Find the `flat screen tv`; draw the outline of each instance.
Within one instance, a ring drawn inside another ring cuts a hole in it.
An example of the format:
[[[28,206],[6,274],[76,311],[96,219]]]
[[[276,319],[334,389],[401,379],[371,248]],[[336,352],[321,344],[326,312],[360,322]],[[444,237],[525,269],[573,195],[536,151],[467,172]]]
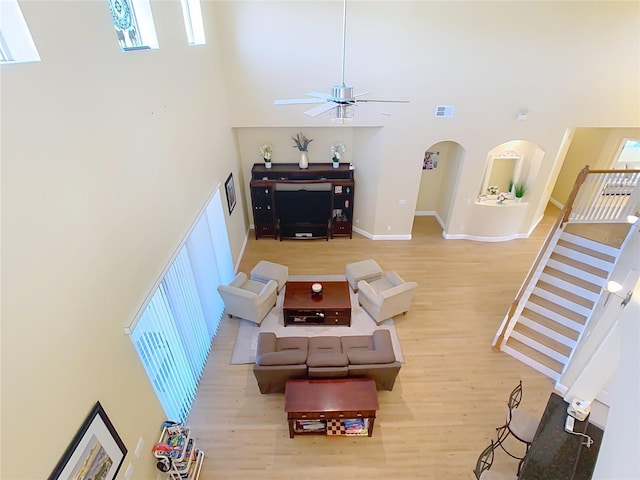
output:
[[[325,190],[321,191],[315,190],[301,190],[286,190],[282,191],[276,190],[275,195],[275,204],[276,216],[280,220],[280,224],[285,226],[298,225],[322,224],[326,225],[331,215],[331,190]]]

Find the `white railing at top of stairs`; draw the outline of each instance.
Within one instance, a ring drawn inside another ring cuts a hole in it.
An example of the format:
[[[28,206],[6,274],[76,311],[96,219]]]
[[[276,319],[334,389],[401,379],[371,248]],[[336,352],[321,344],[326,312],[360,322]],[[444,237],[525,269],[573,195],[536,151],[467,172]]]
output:
[[[618,170],[616,171],[593,171],[588,173],[575,198],[567,219],[567,223],[611,223],[626,222],[629,215],[637,215],[640,201],[640,170]]]
[[[572,190],[556,222],[549,233],[498,330],[492,344],[494,350],[499,351],[513,329],[522,310],[560,236],[563,226],[567,223],[619,223],[626,222],[629,215],[637,216],[640,208],[640,170],[598,170],[590,171],[587,165],[578,174]]]

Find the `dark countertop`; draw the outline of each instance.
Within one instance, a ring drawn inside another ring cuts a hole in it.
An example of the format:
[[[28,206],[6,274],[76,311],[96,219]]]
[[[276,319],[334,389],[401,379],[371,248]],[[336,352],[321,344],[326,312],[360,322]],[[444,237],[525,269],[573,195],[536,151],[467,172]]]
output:
[[[588,422],[588,418],[584,421],[575,420],[574,432],[588,433],[594,441],[593,445],[589,448],[583,444],[587,439],[581,436],[568,433],[564,430],[568,404],[559,395],[552,393],[549,399],[530,449],[524,462],[518,480],[587,480],[591,478],[595,465],[602,438],[602,430]]]

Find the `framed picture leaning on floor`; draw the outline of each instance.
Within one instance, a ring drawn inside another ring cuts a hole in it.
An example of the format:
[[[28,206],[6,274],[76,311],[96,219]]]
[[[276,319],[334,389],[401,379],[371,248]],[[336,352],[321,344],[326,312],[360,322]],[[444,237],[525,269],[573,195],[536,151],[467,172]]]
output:
[[[127,450],[121,439],[100,403],[98,401],[87,416],[51,474],[48,480],[95,479],[114,480],[124,460]]]

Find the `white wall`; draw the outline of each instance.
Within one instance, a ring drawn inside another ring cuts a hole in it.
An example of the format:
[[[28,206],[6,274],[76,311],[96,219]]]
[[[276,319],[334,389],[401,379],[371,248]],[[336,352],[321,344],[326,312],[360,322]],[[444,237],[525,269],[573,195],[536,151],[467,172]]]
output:
[[[2,336],[1,340],[2,438],[0,479],[42,479],[48,476],[94,403],[99,399],[129,450],[122,472],[132,462],[136,479],[156,478],[157,470],[149,452],[159,433],[164,414],[123,327],[130,322],[208,197],[231,171],[238,173],[237,157],[228,121],[213,20],[214,4],[204,3],[208,45],[188,48],[179,2],[151,2],[160,42],[160,50],[121,53],[105,2],[29,2],[20,3],[42,58],[40,63],[2,66],[2,157]],[[245,230],[242,197],[227,223],[235,256],[239,255]],[[132,454],[140,437],[146,442],[140,460]]]
[[[447,228],[449,234],[497,235],[491,226],[510,224],[499,211],[474,205],[488,152],[497,145],[514,139],[530,141],[546,153],[535,184],[516,231],[526,235],[539,216],[540,204],[546,204],[549,193],[546,187],[567,128],[640,124],[639,44],[627,41],[640,35],[639,6],[632,2],[454,2],[362,1],[348,2],[346,80],[357,92],[372,91],[368,98],[409,99],[410,104],[370,104],[391,113],[390,118],[367,111],[356,111],[354,125],[381,126],[380,150],[365,159],[370,164],[377,163],[378,179],[368,198],[356,203],[355,209],[376,204],[375,230],[367,230],[373,236],[402,236],[411,233],[414,211],[420,186],[419,164],[426,146],[449,140],[458,143],[465,152],[457,190],[451,194],[453,206]],[[234,99],[231,115],[235,127],[331,126],[327,115],[310,118],[302,113],[309,105],[272,105],[275,98],[300,98],[313,89],[327,92],[340,80],[341,2],[250,2],[221,2],[219,28],[228,48],[224,52],[225,71],[230,97]],[[435,119],[436,105],[455,105],[455,116],[450,119]],[[529,110],[528,120],[518,122],[515,117],[522,107]],[[372,192],[386,192],[384,201]],[[594,67],[608,75],[593,75]]]

